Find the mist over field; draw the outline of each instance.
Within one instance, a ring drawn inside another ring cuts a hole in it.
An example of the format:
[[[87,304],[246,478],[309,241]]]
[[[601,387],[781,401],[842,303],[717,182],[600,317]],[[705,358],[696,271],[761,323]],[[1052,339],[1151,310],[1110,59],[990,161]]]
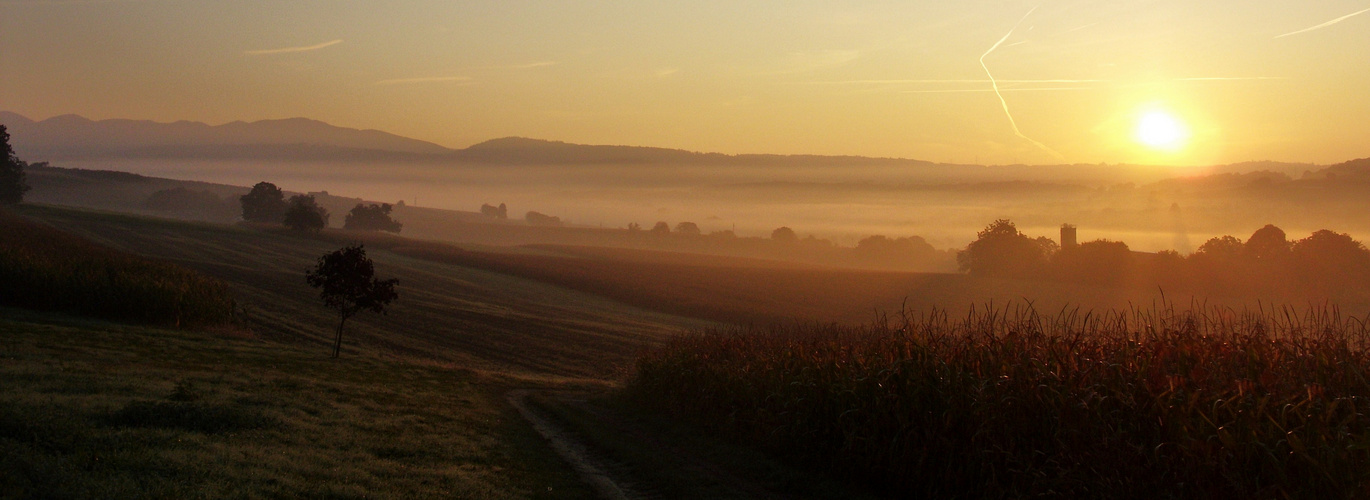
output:
[[[1296,164],[1257,164],[1211,167],[1022,166],[916,165],[868,166],[673,165],[653,164],[526,165],[178,160],[75,160],[56,163],[66,167],[134,172],[146,175],[248,186],[265,179],[296,192],[328,191],[332,195],[455,210],[476,211],[480,205],[506,203],[517,218],[529,210],[555,215],[578,225],[615,228],[636,224],[695,222],[705,232],[735,230],[738,235],[767,237],[776,227],[789,226],[802,236],[812,235],[850,246],[868,235],[921,236],[937,248],[962,248],[986,223],[999,218],[1012,218],[1026,234],[1056,238],[1060,223],[1079,225],[1081,241],[1102,238],[1127,242],[1133,250],[1192,252],[1208,238],[1228,234],[1244,237],[1270,222],[1297,236],[1328,227],[1360,237],[1370,236],[1370,221],[1355,215],[1361,195],[1370,195],[1370,184],[1349,184],[1301,177],[1326,167]]]

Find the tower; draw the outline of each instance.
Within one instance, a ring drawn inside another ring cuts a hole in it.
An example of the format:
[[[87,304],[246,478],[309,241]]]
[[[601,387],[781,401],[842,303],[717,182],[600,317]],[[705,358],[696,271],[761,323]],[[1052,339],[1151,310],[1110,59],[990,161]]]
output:
[[[1076,226],[1067,223],[1061,225],[1060,232],[1060,244],[1062,249],[1075,247],[1077,244],[1077,237]]]

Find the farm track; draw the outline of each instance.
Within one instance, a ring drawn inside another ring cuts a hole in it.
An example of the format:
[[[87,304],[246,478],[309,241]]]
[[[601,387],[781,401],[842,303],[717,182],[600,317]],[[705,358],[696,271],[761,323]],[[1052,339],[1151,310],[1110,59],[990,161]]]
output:
[[[634,464],[625,463],[607,455],[594,443],[570,429],[555,417],[540,411],[528,401],[532,393],[527,390],[515,390],[507,394],[507,399],[567,463],[606,500],[654,500],[680,497],[677,491],[673,496],[670,485],[654,484],[634,473]],[[675,472],[704,478],[718,489],[731,493],[730,498],[782,499],[791,497],[775,494],[760,484],[732,473],[723,466],[687,449],[671,444],[633,419],[608,408],[593,404],[581,394],[557,392],[540,395],[585,416],[590,416],[601,428],[613,429],[639,448],[670,456],[677,465]]]

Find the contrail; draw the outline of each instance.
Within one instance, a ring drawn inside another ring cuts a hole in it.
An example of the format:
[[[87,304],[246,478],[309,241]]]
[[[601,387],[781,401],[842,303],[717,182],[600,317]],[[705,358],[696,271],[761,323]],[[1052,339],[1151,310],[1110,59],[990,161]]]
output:
[[[245,51],[244,54],[249,55],[264,55],[284,53],[301,52],[317,50],[338,44],[343,43],[343,40],[338,39],[318,44],[309,46],[279,48],[275,49],[253,50]]]
[[[1030,142],[1043,150],[1048,152],[1059,159],[1064,160],[1064,156],[1045,145],[1023,134],[1019,129],[1010,111],[1006,101],[995,79],[985,63],[985,58],[1008,39],[1022,22],[1034,12],[1040,5],[1034,7],[1026,14],[998,41],[983,54],[979,59],[980,63],[988,76],[994,92],[1001,102],[1002,107],[1009,120],[1015,134],[1019,137]]]
[[[1274,37],[1276,39],[1290,36],[1320,29],[1336,24],[1350,18],[1370,11],[1370,7],[1363,10],[1343,16],[1321,24],[1300,30],[1287,33]]]

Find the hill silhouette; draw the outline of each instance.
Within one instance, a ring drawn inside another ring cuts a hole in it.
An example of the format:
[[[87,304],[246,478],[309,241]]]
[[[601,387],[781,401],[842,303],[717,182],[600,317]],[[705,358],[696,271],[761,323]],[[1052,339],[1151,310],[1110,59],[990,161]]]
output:
[[[1129,170],[1155,180],[1180,174],[1171,167],[1121,164],[1001,165],[985,168],[975,165],[930,162],[916,159],[852,156],[709,153],[667,148],[619,145],[588,145],[521,137],[491,139],[460,150],[384,132],[340,127],[305,117],[209,125],[201,122],[179,121],[170,123],[123,119],[91,120],[71,113],[37,121],[12,112],[0,111],[0,124],[8,125],[17,154],[31,161],[146,159],[193,159],[419,163],[432,164],[555,165],[707,165],[763,167],[850,167],[872,166],[919,167],[924,174],[972,178],[1002,178],[1006,172],[1018,176],[1029,169],[1034,177],[1082,180]],[[1208,173],[1276,172],[1295,177],[1325,178],[1329,174],[1370,178],[1370,158],[1326,167],[1311,164],[1264,161],[1211,166]]]
[[[144,120],[113,119],[96,121],[70,114],[36,121],[15,113],[0,111],[0,123],[9,126],[16,151],[23,157],[43,161],[51,160],[156,158],[165,159],[264,159],[449,163],[530,164],[649,164],[846,165],[879,164],[932,165],[918,160],[848,156],[782,155],[704,153],[668,148],[615,145],[587,145],[518,137],[495,138],[460,150],[375,130],[362,130],[334,126],[318,120],[295,118],[209,125],[201,122],[181,121],[167,123]]]
[[[63,159],[278,157],[355,157],[440,155],[452,151],[439,145],[374,130],[361,130],[334,126],[317,120],[295,118],[249,122],[237,121],[215,126],[199,122],[183,121],[164,123],[145,120],[112,119],[95,121],[76,115],[63,115],[37,121],[9,112],[0,112],[0,122],[8,126],[17,152],[26,157],[58,160]]]

